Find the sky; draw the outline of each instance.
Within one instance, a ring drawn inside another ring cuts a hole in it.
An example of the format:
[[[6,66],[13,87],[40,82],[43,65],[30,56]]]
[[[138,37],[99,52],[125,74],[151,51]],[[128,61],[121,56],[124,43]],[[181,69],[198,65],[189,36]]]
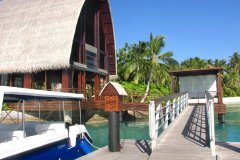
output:
[[[161,52],[163,53],[171,50],[174,54],[173,58],[181,62],[182,61],[190,58],[199,57],[203,59],[223,59],[228,60],[230,55],[231,57],[235,51],[240,52],[240,0],[110,0],[110,4],[112,15],[115,34],[116,48],[118,50],[123,47],[126,42],[130,44],[137,43],[141,41],[149,40],[150,34],[157,35],[163,35],[165,38],[165,46]]]

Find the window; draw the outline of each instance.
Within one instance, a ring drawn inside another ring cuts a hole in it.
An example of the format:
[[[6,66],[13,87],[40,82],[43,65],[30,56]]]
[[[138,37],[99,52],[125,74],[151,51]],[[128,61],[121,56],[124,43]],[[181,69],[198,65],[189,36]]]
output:
[[[23,75],[21,74],[14,74],[12,75],[13,85],[15,87],[23,87]]]
[[[87,55],[86,53],[86,63],[87,67],[92,68],[96,68],[97,66],[96,61],[95,63],[96,55],[96,54],[90,51],[86,51]]]
[[[5,86],[9,86],[10,84],[10,79],[8,74],[2,74],[1,77],[1,85]]]

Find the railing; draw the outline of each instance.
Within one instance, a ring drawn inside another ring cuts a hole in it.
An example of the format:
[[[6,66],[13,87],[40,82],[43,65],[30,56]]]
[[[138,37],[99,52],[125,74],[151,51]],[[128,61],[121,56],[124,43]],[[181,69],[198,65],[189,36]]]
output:
[[[152,141],[152,150],[156,148],[158,142],[158,138],[161,132],[167,129],[170,123],[172,123],[179,114],[187,107],[188,103],[188,93],[180,93],[176,94],[173,94],[169,96],[162,97],[153,101],[150,101],[149,108],[149,131],[150,137]]]
[[[205,92],[206,98],[206,106],[207,114],[207,118],[209,133],[210,143],[210,147],[212,151],[212,156],[215,156],[215,132],[214,117],[214,100],[210,93],[207,91]]]

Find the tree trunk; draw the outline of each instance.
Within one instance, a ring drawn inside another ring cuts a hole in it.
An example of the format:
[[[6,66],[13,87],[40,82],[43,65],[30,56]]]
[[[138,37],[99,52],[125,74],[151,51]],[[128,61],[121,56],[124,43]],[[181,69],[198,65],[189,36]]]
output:
[[[142,103],[145,102],[146,98],[147,98],[150,87],[151,82],[152,78],[152,71],[151,71],[148,81],[146,90],[142,99],[140,102]]]

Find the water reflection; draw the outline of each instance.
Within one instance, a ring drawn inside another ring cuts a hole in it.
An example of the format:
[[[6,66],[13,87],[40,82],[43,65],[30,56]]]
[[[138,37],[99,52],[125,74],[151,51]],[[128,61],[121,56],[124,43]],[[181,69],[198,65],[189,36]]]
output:
[[[215,115],[215,121],[216,137],[216,141],[223,142],[240,142],[240,104],[230,104],[232,105],[227,105],[227,112],[225,116],[225,119],[226,123],[224,124],[219,124],[217,120],[217,115]]]
[[[130,121],[125,121],[120,123],[120,132],[121,144],[124,140],[125,139],[129,139],[144,140],[149,139],[149,130],[148,119],[140,119],[142,120]],[[90,134],[93,140],[95,146],[102,147],[108,145],[108,123],[101,123],[99,124],[86,124],[86,127]]]

